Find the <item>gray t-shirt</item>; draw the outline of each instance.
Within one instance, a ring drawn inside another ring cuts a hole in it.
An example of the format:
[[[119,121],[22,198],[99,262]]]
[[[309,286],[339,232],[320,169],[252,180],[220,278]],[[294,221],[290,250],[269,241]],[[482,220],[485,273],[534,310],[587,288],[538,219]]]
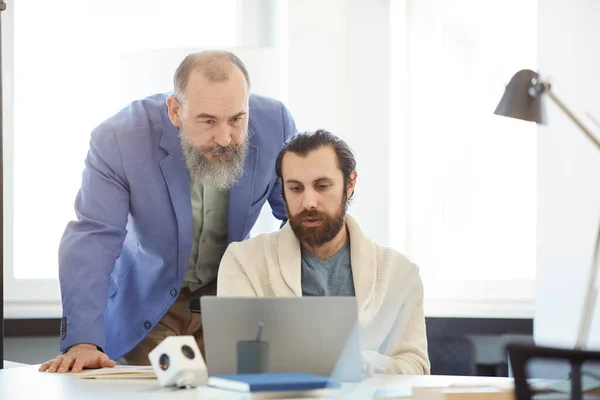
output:
[[[351,266],[350,251],[350,243],[348,240],[345,245],[336,253],[326,260],[321,260],[314,256],[309,252],[303,249],[301,251],[302,277],[302,292],[303,296],[355,296],[355,291]]]

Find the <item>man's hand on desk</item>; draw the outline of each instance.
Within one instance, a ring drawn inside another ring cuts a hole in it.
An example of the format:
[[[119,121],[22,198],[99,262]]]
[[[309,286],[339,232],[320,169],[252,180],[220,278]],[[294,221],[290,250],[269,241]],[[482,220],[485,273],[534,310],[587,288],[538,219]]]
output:
[[[362,364],[362,370],[364,379],[372,377],[375,372],[373,365],[370,362],[367,357],[363,354],[361,354]]]
[[[97,346],[90,344],[80,344],[72,346],[65,354],[58,355],[55,359],[47,361],[40,366],[39,371],[56,372],[63,373],[71,371],[74,372],[80,372],[85,368],[93,369],[97,368],[114,367],[116,363],[109,359],[107,355],[98,350]]]

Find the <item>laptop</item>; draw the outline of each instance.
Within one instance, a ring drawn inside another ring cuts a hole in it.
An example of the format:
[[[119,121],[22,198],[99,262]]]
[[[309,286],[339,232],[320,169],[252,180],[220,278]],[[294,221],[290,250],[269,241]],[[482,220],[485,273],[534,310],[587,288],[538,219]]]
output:
[[[228,297],[202,296],[201,301],[206,363],[209,375],[228,375],[237,373],[237,341],[256,340],[258,328],[262,322],[261,340],[269,342],[269,373],[307,373],[331,377],[343,382],[355,382],[363,379],[357,307],[356,297]]]

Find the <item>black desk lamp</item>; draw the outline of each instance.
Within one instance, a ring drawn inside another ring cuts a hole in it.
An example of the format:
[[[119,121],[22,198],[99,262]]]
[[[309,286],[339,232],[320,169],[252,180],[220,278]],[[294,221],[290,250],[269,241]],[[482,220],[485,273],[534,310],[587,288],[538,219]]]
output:
[[[3,156],[3,110],[2,71],[2,47],[1,24],[1,12],[7,8],[4,0],[0,0],[0,302],[0,369],[4,369],[4,294],[3,289],[4,283],[3,276],[4,278],[3,235],[4,226],[3,223]]]
[[[569,360],[571,367],[571,395],[573,400],[582,399],[581,366],[585,361],[600,361],[600,352],[583,350],[587,343],[597,292],[595,285],[598,267],[600,243],[600,226],[597,235],[585,298],[584,306],[580,321],[575,349],[564,349],[526,345],[509,345],[507,348],[515,381],[516,400],[531,399],[531,392],[526,379],[525,364],[532,358],[560,359]],[[600,142],[552,92],[550,84],[541,80],[536,72],[529,70],[521,70],[512,77],[500,102],[496,109],[495,114],[508,117],[545,124],[545,114],[543,108],[542,95],[547,95],[577,126],[591,141],[600,151]]]

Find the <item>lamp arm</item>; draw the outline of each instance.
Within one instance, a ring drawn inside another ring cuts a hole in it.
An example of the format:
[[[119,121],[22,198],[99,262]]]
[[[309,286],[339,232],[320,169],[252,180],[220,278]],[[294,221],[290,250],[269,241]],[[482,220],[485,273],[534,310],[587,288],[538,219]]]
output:
[[[592,262],[588,279],[586,292],[583,310],[577,335],[576,349],[583,349],[583,346],[587,343],[597,295],[596,283],[600,257],[600,225],[599,225],[595,244]],[[544,91],[553,102],[564,112],[597,147],[600,151],[600,142],[562,102],[554,94],[551,90],[549,83],[544,83]]]
[[[587,344],[596,301],[597,295],[596,283],[598,267],[598,263],[600,258],[600,225],[597,234],[592,263],[588,279],[584,305],[577,336],[576,349],[582,350],[585,344]]]
[[[596,147],[600,150],[600,142],[589,130],[564,104],[561,100],[557,98],[553,92],[551,91],[550,84],[546,83],[544,85],[544,91],[551,100],[570,118],[589,139],[594,143]]]

